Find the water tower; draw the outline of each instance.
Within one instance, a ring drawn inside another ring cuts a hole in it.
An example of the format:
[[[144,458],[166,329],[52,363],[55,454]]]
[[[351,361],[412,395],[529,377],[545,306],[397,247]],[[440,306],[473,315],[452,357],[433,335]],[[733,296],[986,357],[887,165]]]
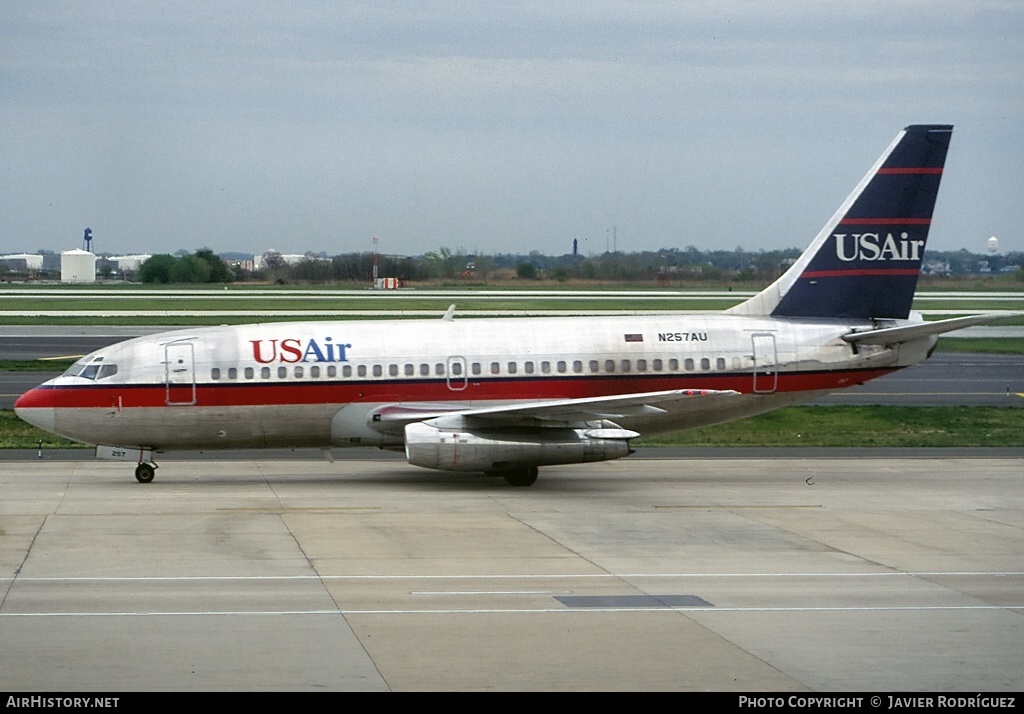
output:
[[[91,228],[87,227],[84,229],[83,244],[83,249],[87,251],[91,252],[92,233]]]
[[[997,237],[993,236],[988,239],[987,244],[988,253],[991,255],[995,255],[998,251],[998,241]]]

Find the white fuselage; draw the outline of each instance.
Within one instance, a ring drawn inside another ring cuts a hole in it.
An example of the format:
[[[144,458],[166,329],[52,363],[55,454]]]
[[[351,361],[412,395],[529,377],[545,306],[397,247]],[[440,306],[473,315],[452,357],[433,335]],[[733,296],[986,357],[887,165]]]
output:
[[[730,315],[681,314],[655,316],[363,322],[304,322],[187,329],[134,339],[93,353],[19,403],[19,414],[57,433],[88,443],[167,450],[262,447],[402,446],[403,432],[378,416],[388,408],[444,410],[679,389],[733,390],[743,395],[724,406],[658,410],[615,419],[618,425],[648,434],[697,427],[756,414],[859,383],[925,359],[934,342],[933,336],[895,347],[849,345],[840,336],[877,325],[863,320],[812,320]]]

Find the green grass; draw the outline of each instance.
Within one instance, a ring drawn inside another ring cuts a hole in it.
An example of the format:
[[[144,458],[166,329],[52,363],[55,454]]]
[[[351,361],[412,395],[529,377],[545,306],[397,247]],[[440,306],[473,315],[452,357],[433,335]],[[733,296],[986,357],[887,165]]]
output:
[[[668,435],[638,439],[633,444],[637,446],[752,446],[865,447],[1024,447],[1024,409],[991,407],[872,407],[844,406],[824,407],[803,406],[793,407],[735,422]],[[19,419],[9,410],[0,410],[0,448],[36,449],[41,439],[44,448],[66,448],[83,446],[32,427]]]
[[[639,446],[804,446],[827,447],[1024,447],[1024,408],[979,407],[797,406],[734,422],[662,436],[639,439],[633,443]]]
[[[15,372],[63,372],[69,368],[75,361],[74,359],[41,359],[37,360],[0,360],[0,371]]]
[[[0,410],[0,448],[9,449],[25,449],[38,448],[41,442],[43,448],[89,448],[84,445],[49,433],[28,424],[17,417],[12,410]]]

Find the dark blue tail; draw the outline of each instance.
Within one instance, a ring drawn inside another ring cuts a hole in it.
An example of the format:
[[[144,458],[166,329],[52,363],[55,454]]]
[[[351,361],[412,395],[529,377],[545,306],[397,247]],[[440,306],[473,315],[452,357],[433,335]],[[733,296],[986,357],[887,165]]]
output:
[[[952,129],[951,125],[912,125],[901,132],[789,271],[761,294],[732,310],[736,312],[791,317],[884,318],[908,318],[917,281]]]

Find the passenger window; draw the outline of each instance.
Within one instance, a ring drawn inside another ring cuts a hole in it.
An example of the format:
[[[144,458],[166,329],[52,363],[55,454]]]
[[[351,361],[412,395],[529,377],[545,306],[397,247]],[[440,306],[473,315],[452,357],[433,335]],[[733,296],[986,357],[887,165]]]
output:
[[[496,375],[500,374],[500,366],[498,362],[492,362],[490,365],[490,371],[492,375]]]
[[[215,367],[211,369],[211,379],[215,380],[219,380],[221,376],[221,372],[220,368]]]
[[[404,365],[404,372],[405,376],[414,376],[415,372],[415,368],[413,364],[409,363]]]
[[[574,373],[583,373],[583,364],[581,360],[575,360],[573,363],[573,369]]]
[[[631,361],[628,359],[623,359],[621,362],[621,372],[631,372]]]
[[[302,366],[294,366],[294,377],[298,379],[303,377],[304,371]]]
[[[557,361],[557,372],[561,374],[567,372],[567,363],[564,361]]]
[[[373,365],[372,372],[374,377],[381,377],[383,374],[383,369],[382,365],[377,364]]]
[[[421,376],[429,376],[429,365],[426,363],[421,363],[419,366],[419,372]]]
[[[534,373],[534,364],[531,360],[524,363],[524,369],[525,373],[530,374]]]
[[[269,379],[271,376],[271,371],[269,367],[262,367],[261,370],[261,379]]]
[[[452,375],[457,376],[462,376],[463,366],[461,362],[453,362],[451,366],[451,371]]]
[[[478,362],[473,362],[471,368],[473,375],[480,375],[482,370],[481,364]]]
[[[691,358],[687,358],[684,362],[684,367],[686,371],[694,371],[694,360]]]
[[[705,371],[710,370],[710,360],[707,358],[701,358],[700,363],[701,370]]]
[[[435,363],[435,374],[442,377],[445,373],[445,368],[443,363]]]
[[[637,362],[637,370],[640,372],[647,372],[647,361],[643,359],[639,359]]]
[[[716,369],[723,371],[726,369],[726,361],[724,357],[719,357],[716,361]]]
[[[399,368],[397,364],[391,364],[388,368],[389,375],[392,377],[396,377],[399,373]]]
[[[599,370],[599,362],[596,360],[589,360],[589,368],[591,373],[597,373]]]
[[[676,359],[669,359],[669,370],[674,372],[679,370],[679,361]]]
[[[254,377],[254,369],[251,367],[246,367],[244,371],[245,378],[248,379],[253,379]]]
[[[509,362],[507,365],[509,375],[510,374],[516,374],[517,372],[517,363],[515,362]]]
[[[663,363],[661,359],[653,359],[652,366],[654,371],[659,372],[663,370]]]
[[[605,372],[611,373],[615,372],[615,361],[610,359],[605,360]]]
[[[237,369],[233,367],[228,369],[228,379],[233,380],[237,379]]]
[[[357,368],[357,375],[360,377],[366,377],[367,373],[367,369],[365,365],[359,365]]]
[[[550,362],[546,361],[541,361],[541,373],[547,374],[551,372],[551,366]]]
[[[283,379],[287,377],[287,368],[284,366],[280,366],[277,371],[278,378]]]
[[[310,369],[310,378],[319,378],[320,374],[320,366],[311,366]]]

